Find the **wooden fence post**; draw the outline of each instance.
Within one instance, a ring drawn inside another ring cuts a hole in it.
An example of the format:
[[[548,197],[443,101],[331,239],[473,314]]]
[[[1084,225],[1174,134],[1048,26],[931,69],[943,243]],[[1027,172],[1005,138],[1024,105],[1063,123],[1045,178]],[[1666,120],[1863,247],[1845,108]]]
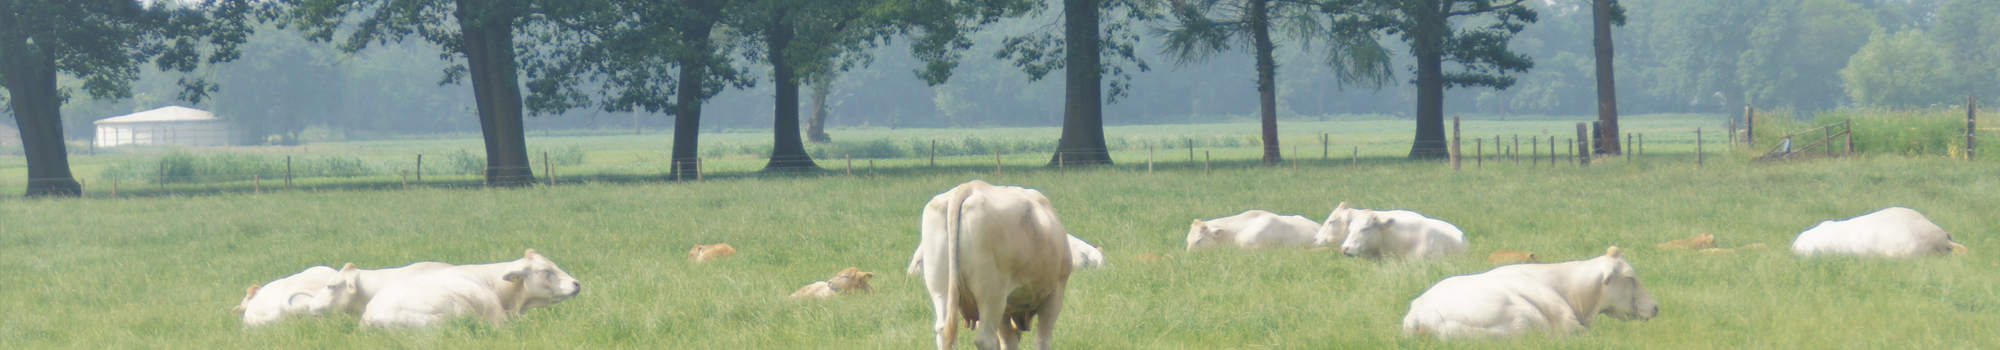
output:
[[[1577,149],[1575,151],[1580,166],[1588,166],[1590,161],[1591,151],[1588,140],[1591,140],[1587,132],[1586,124],[1582,122],[1576,123],[1577,134],[1576,145]]]
[[[1512,147],[1509,148],[1509,153],[1510,157],[1517,166],[1519,162],[1518,151],[1519,141],[1518,134],[1512,135]]]
[[[1632,133],[1628,133],[1626,136],[1625,141],[1621,148],[1622,153],[1624,153],[1627,162],[1630,162],[1632,159],[1633,140],[1634,137]],[[1614,139],[1613,141],[1616,141],[1614,134]]]
[[[845,175],[852,177],[852,159],[851,155],[844,155],[845,161]]]
[[[164,160],[159,163],[161,164],[159,165],[156,183],[158,184],[159,189],[163,190],[164,188],[165,177],[164,172],[165,168],[165,164]]]
[[[996,167],[996,178],[1004,174],[1004,170],[1001,164],[1001,160],[996,147],[993,151]]]
[[[423,173],[422,168],[422,164],[423,154],[417,154],[416,163],[417,182],[423,183],[422,177]]]
[[[1149,175],[1153,173],[1154,165],[1154,146],[1148,145],[1148,173]]]
[[[541,153],[543,153],[545,166],[545,172],[549,179],[549,186],[553,187],[556,183],[557,179],[555,174],[553,171],[553,166],[552,162],[550,162],[548,153],[545,151]]]
[[[1847,118],[1843,123],[1843,127],[1846,147],[1845,151],[1849,155],[1855,154],[1854,145],[1852,142],[1851,127],[1851,118]]]
[[[113,181],[111,195],[112,199],[117,197],[117,192],[118,188],[119,180],[118,178],[113,178]]]
[[[1066,167],[1064,155],[1062,151],[1057,151],[1058,161],[1059,174],[1066,174]]]
[[[868,161],[868,176],[873,177],[875,176],[875,172],[874,159],[870,158]]]
[[[288,155],[285,162],[286,166],[286,171],[284,180],[285,186],[289,190],[292,186],[292,178],[293,180],[291,161],[292,157]]]
[[[1754,150],[1756,146],[1754,144],[1754,108],[1749,106],[1745,106],[1744,121],[1745,134],[1744,141],[1745,145],[1753,149]]]
[[[1726,129],[1728,137],[1727,139],[1732,148],[1736,141],[1736,124],[1737,124],[1736,120],[1732,118],[1729,121],[1728,129]]]
[[[1454,114],[1452,122],[1452,141],[1448,148],[1450,165],[1453,171],[1460,171],[1460,117]]]
[[[1475,168],[1478,169],[1483,167],[1483,138],[1475,138]]]
[[[703,159],[697,156],[695,164],[695,172],[697,176],[697,182],[700,183],[704,182],[703,175]]]
[[[403,191],[408,189],[408,170],[399,170],[400,174],[401,172],[402,187]]]
[[[1294,154],[1293,158],[1294,162],[1293,166],[1294,170],[1298,170],[1299,154],[1298,146],[1294,144]]]
[[[1211,169],[1210,164],[1211,155],[1209,151],[1204,151],[1202,160],[1204,167],[1204,175],[1208,175]]]
[[[261,194],[261,176],[253,174],[253,194]]]
[[[1194,154],[1195,156],[1194,149],[1194,144],[1192,139],[1186,139],[1190,156],[1189,159],[1190,164],[1195,161]]]
[[[929,159],[930,167],[936,167],[935,158],[936,157],[937,141],[935,140],[931,140],[931,144],[930,155]]]
[[[1703,164],[1702,139],[1701,130],[1698,126],[1695,131],[1696,141],[1696,146],[1697,164],[1700,168]]]
[[[1531,148],[1531,166],[1539,166],[1539,141],[1537,136],[1531,136],[1530,142]]]
[[[1326,133],[1322,133],[1321,138],[1323,149],[1323,161],[1330,159],[1330,135]]]
[[[1967,96],[1966,137],[1966,157],[1968,161],[1973,161],[1975,152],[1976,116],[1977,102],[1974,97]]]
[[[1354,146],[1353,149],[1352,157],[1352,161],[1351,165],[1358,166],[1358,146]]]

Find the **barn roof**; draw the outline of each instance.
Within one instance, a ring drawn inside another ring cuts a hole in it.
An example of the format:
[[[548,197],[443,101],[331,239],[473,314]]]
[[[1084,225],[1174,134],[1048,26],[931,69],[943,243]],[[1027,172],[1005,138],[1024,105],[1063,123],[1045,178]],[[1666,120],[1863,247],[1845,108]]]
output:
[[[141,123],[150,122],[171,122],[194,121],[206,121],[219,120],[211,112],[180,106],[168,106],[147,111],[97,120],[93,124]]]

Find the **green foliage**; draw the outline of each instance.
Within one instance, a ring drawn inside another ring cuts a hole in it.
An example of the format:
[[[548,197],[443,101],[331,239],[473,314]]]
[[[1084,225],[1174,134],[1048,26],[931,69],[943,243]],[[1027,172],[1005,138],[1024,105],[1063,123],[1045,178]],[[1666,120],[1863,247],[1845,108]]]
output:
[[[2000,0],[1951,0],[1936,11],[1936,24],[1930,32],[1938,43],[1949,51],[1959,76],[1964,77],[1967,83],[1964,88],[1971,94],[2000,100],[2000,82],[2000,64]]]
[[[487,158],[482,154],[477,154],[468,150],[460,149],[447,155],[444,169],[450,174],[471,175],[484,175],[487,168]]]
[[[164,155],[155,161],[130,161],[112,164],[98,175],[102,181],[148,182],[156,184],[163,180],[168,184],[249,181],[260,178],[265,180],[280,181],[287,173],[285,158],[258,154],[234,153],[197,154],[176,150]],[[290,175],[296,178],[339,177],[346,178],[377,175],[384,173],[358,157],[337,155],[294,157]]]
[[[1840,75],[1846,83],[1848,95],[1861,106],[1882,108],[1921,107],[1961,100],[1964,95],[1957,89],[1965,80],[1954,67],[1948,50],[1917,31],[1907,30],[1892,35],[1877,29],[1862,48],[1850,58],[1848,66],[1840,71]]]
[[[585,149],[580,145],[570,145],[561,147],[548,147],[540,149],[540,153],[547,154],[549,161],[559,166],[568,166],[583,165],[585,158]]]
[[[1762,106],[1792,106],[1809,109],[1832,108],[1843,93],[1839,70],[1848,64],[1848,58],[1866,42],[1870,32],[1878,28],[1872,15],[1858,4],[1844,0],[1793,0],[1774,3],[1763,11],[1762,17],[1751,23],[1748,45],[1738,56],[1737,82],[1745,89],[1746,98]]]
[[[1428,55],[1452,62],[1460,70],[1442,73],[1446,87],[1468,87],[1485,86],[1503,90],[1514,84],[1516,78],[1509,73],[1524,73],[1535,66],[1532,58],[1511,50],[1507,44],[1529,24],[1537,22],[1539,12],[1520,1],[1499,3],[1488,1],[1391,0],[1336,0],[1327,2],[1321,9],[1334,17],[1329,30],[1339,36],[1372,37],[1371,33],[1393,35],[1410,45],[1411,55],[1422,57]],[[1413,63],[1412,72],[1419,66]]]
[[[1965,146],[1965,111],[1964,107],[1938,107],[1911,109],[1846,109],[1823,112],[1816,115],[1813,124],[1829,124],[1851,119],[1854,123],[1854,139],[1856,152],[1915,157],[1962,157]],[[2000,154],[2000,145],[2000,137],[1995,137],[1992,131],[1978,132],[1975,144],[1982,158]],[[1988,110],[1981,124],[1982,129],[2000,125],[1987,116],[2000,115]]]

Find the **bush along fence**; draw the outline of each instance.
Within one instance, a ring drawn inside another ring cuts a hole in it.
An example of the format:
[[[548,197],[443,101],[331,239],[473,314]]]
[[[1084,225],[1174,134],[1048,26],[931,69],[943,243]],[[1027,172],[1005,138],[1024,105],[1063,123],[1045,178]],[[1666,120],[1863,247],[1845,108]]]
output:
[[[1055,139],[872,140],[813,145],[808,154],[817,167],[810,171],[760,172],[767,159],[723,152],[684,161],[685,172],[673,173],[667,161],[586,162],[586,149],[576,146],[531,150],[530,171],[537,186],[589,182],[703,182],[710,177],[737,178],[838,176],[871,177],[883,175],[949,172],[989,173],[996,177],[1023,172],[1064,174],[1088,160],[1115,159],[1117,166],[1083,166],[1089,169],[1120,169],[1137,172],[1172,171],[1210,173],[1216,169],[1255,167],[1282,169],[1327,168],[1362,165],[1363,148],[1369,149],[1370,163],[1403,162],[1408,141],[1343,141],[1330,134],[1319,134],[1281,146],[1282,162],[1264,165],[1257,135],[1215,135],[1203,137],[1128,137],[1104,149],[1055,151]],[[1597,154],[1592,127],[1586,122],[1576,123],[1576,135],[1562,133],[1465,135],[1454,117],[1449,143],[1449,167],[1459,170],[1493,167],[1586,167],[1613,160],[1633,162],[1661,155],[1702,166],[1717,154],[1736,160],[1750,159],[1767,150],[1790,144],[1794,155],[1877,153],[1891,155],[1939,156],[1972,160],[1975,154],[1995,152],[1994,127],[1980,127],[1977,110],[1923,111],[1891,115],[1822,114],[1812,121],[1768,117],[1753,109],[1725,123],[1722,136],[1706,134],[1704,128],[1662,130],[1650,129],[1621,136],[1623,155]],[[320,153],[288,155],[170,152],[154,160],[138,160],[112,164],[94,178],[81,179],[88,197],[239,192],[261,193],[266,190],[376,190],[421,187],[477,188],[487,185],[485,156],[470,150],[455,150],[438,155],[362,156]],[[1948,127],[1936,120],[1951,114]],[[1655,146],[1667,147],[1666,154],[1655,152]],[[0,178],[0,189],[10,186]]]

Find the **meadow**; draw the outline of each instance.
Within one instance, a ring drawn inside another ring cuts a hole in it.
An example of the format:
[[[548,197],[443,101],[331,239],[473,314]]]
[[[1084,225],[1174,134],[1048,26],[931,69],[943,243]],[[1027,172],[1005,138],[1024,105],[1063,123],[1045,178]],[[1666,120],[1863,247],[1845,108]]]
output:
[[[1324,124],[1355,134],[1335,139],[1365,149],[1363,161],[1305,161],[1297,168],[1255,166],[1255,147],[1219,148],[1209,171],[1182,158],[1149,174],[1142,149],[1117,151],[1118,167],[1039,169],[1047,153],[1008,154],[1013,167],[995,175],[987,157],[959,156],[937,169],[919,169],[909,158],[872,175],[791,177],[721,176],[698,183],[591,181],[522,189],[474,189],[418,186],[410,190],[324,190],[124,195],[120,198],[0,201],[0,267],[16,273],[0,278],[0,348],[474,348],[865,349],[930,347],[930,307],[921,279],[901,273],[918,240],[918,213],[929,197],[971,178],[1035,188],[1049,195],[1068,230],[1106,250],[1108,267],[1074,273],[1055,342],[1062,349],[1588,348],[2000,348],[1990,325],[2000,323],[2000,286],[1992,204],[2000,202],[2000,165],[1921,156],[1879,155],[1773,163],[1747,162],[1748,152],[1717,151],[1699,168],[1671,137],[1659,135],[1660,156],[1603,159],[1589,168],[1486,162],[1453,173],[1441,162],[1398,161],[1392,135],[1364,138],[1372,123]],[[244,329],[231,311],[245,288],[316,265],[386,267],[426,260],[478,264],[515,259],[527,248],[536,248],[583,282],[582,295],[496,327],[466,320],[430,330],[372,330],[346,314],[293,320],[268,328]],[[1484,255],[1498,249],[1533,251],[1549,262],[1591,258],[1620,245],[1662,307],[1659,317],[1643,323],[1602,318],[1587,332],[1568,337],[1444,342],[1401,337],[1399,323],[1409,301],[1440,278],[1488,270]],[[1320,219],[1342,200],[1364,208],[1407,208],[1455,223],[1466,232],[1472,250],[1465,256],[1431,261],[1375,263],[1312,250],[1182,252],[1187,222],[1259,208]],[[1919,209],[1974,252],[1967,255],[1890,260],[1793,257],[1786,248],[1795,234],[1824,220],[1842,219],[1892,205]],[[791,300],[788,293],[850,265],[875,273],[875,292],[825,300]],[[1718,255],[1657,249],[1652,244],[1706,232],[1715,234],[1722,247],[1767,243],[1767,250]],[[663,144],[627,145],[616,137],[574,137],[592,151],[585,164],[662,149]],[[1467,122],[1468,133],[1574,131],[1572,120]],[[684,260],[690,245],[728,241],[742,254],[697,266]],[[446,141],[381,141],[334,146],[394,154]],[[1716,120],[1634,119],[1627,129],[1707,127]],[[1118,127],[1119,135],[1188,135],[1200,127]],[[1131,259],[1142,252],[1167,257],[1154,263]],[[1220,134],[1254,126],[1214,125]]]

